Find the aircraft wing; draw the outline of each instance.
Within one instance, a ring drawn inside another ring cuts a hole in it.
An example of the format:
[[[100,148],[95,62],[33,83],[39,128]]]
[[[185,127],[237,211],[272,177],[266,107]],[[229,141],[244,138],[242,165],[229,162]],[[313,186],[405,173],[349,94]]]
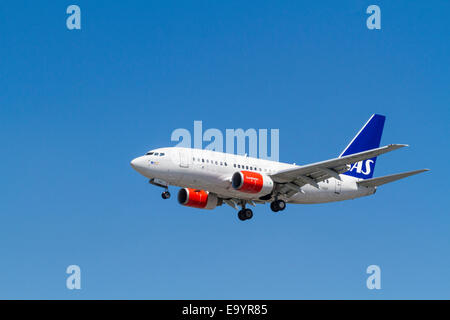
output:
[[[403,144],[392,144],[385,146],[349,155],[337,158],[301,166],[296,168],[283,170],[269,176],[278,184],[285,184],[280,191],[283,193],[288,193],[289,196],[300,191],[299,188],[304,185],[310,184],[318,188],[318,182],[319,182],[332,177],[340,180],[339,174],[343,173],[349,170],[351,164],[364,160],[369,159],[388,152],[407,146]]]

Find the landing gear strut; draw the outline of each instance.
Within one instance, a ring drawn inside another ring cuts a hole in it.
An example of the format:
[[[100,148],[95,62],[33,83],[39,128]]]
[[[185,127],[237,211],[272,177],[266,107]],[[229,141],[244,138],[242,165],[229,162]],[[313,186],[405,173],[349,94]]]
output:
[[[161,195],[162,198],[165,199],[169,199],[171,195],[169,191],[168,190],[168,183],[162,180],[153,178],[149,180],[149,183],[154,185],[165,189],[165,190]]]
[[[253,213],[251,209],[245,208],[245,201],[242,205],[242,209],[238,212],[238,218],[242,221],[248,220],[252,218],[253,217]]]
[[[284,210],[286,208],[286,204],[285,201],[281,200],[277,199],[279,200],[274,200],[270,205],[272,211],[276,212]]]
[[[169,199],[171,195],[169,191],[167,190],[165,191],[164,191],[161,195],[163,199]]]

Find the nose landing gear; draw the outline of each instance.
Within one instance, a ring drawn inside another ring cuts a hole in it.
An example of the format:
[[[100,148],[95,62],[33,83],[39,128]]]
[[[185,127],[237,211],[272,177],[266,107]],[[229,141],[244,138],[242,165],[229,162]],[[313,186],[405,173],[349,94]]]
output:
[[[171,195],[169,191],[167,190],[165,191],[164,191],[161,195],[163,199],[169,199]]]
[[[153,178],[149,180],[149,183],[154,185],[165,189],[165,190],[161,195],[162,198],[165,199],[169,199],[171,195],[169,191],[168,190],[168,186],[169,186],[167,182],[163,181],[164,180],[156,179]]]

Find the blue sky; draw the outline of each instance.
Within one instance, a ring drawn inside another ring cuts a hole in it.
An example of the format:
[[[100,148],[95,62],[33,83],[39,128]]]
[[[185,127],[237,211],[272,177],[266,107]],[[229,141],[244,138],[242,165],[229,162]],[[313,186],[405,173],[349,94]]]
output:
[[[0,131],[2,179],[0,186],[0,298],[79,299],[109,298],[158,299],[184,298],[339,299],[450,298],[450,250],[448,188],[450,74],[449,1],[319,1],[197,2],[157,1],[15,1],[0,6]],[[336,157],[373,112],[387,115],[382,144],[407,142],[411,146],[378,158],[375,176],[422,168],[432,171],[382,187],[375,196],[340,203],[289,206],[285,212],[275,215],[268,206],[256,208],[253,220],[242,223],[227,205],[208,212],[179,206],[175,198],[163,202],[158,188],[151,186],[128,165],[131,159],[153,148],[174,145],[169,136],[175,128],[193,129],[193,120],[202,120],[204,128],[280,128],[280,161],[302,164]],[[82,29],[70,31],[66,29],[66,7],[72,3],[81,6]],[[82,272],[82,289],[70,291],[65,286],[67,265],[78,264]],[[382,30],[367,30],[365,9],[372,3],[381,6]],[[367,290],[365,268],[372,264],[381,266],[382,290]]]

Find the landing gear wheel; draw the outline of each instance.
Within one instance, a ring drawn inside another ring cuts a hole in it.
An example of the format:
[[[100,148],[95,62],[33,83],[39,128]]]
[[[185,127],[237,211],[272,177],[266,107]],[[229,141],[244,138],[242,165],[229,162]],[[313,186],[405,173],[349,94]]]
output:
[[[286,204],[285,201],[281,200],[274,200],[270,205],[271,210],[275,212],[281,211],[285,209],[286,208]]]
[[[169,199],[170,197],[171,196],[169,191],[164,191],[166,192],[163,192],[161,196],[162,196],[163,199]]]
[[[270,207],[273,212],[277,212],[281,209],[278,206],[278,205],[277,201],[273,201],[272,203],[271,201]]]
[[[238,212],[238,218],[242,221],[250,219],[253,217],[253,213],[251,209],[243,209]]]
[[[244,211],[244,215],[246,219],[247,220],[252,218],[253,217],[253,213],[251,209],[245,209]]]
[[[277,200],[277,204],[280,212],[281,211],[284,210],[286,208],[286,204],[285,201],[281,200]]]
[[[242,221],[246,220],[246,216],[244,211],[246,210],[240,210],[238,213],[238,218]]]

